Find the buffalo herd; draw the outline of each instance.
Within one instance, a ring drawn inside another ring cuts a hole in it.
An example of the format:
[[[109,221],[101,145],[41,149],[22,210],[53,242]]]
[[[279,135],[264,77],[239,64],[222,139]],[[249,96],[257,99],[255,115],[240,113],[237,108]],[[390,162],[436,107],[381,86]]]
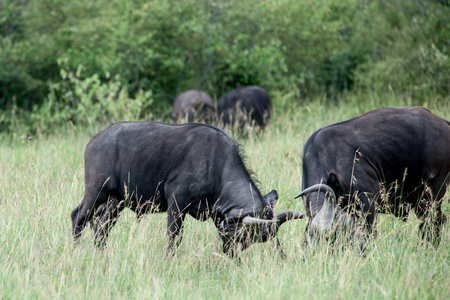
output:
[[[272,106],[271,99],[265,90],[258,86],[241,86],[232,90],[220,97],[216,108],[212,99],[208,94],[198,90],[191,90],[181,93],[175,100],[171,114],[172,121],[179,123],[198,121],[212,124],[214,123],[222,127],[230,127],[231,129],[241,133],[248,131],[249,126],[262,130],[267,124],[270,118]]]
[[[168,255],[173,253],[182,238],[184,218],[189,215],[200,221],[212,219],[223,242],[223,252],[231,257],[255,243],[265,242],[275,237],[280,226],[287,221],[303,218],[303,213],[293,210],[275,211],[278,194],[275,190],[264,196],[243,161],[240,146],[222,130],[212,125],[191,122],[195,120],[239,127],[249,124],[263,128],[267,126],[271,111],[271,99],[261,87],[245,86],[229,92],[220,98],[216,109],[211,98],[205,93],[194,90],[182,93],[175,102],[172,113],[172,120],[177,123],[191,121],[186,124],[169,124],[154,122],[122,122],[114,124],[94,136],[87,145],[85,152],[85,192],[81,202],[71,213],[73,238],[77,241],[86,225],[90,222],[96,246],[105,247],[108,234],[124,208],[130,208],[139,218],[146,213],[167,212]],[[302,190],[295,198],[304,197],[307,220],[305,236],[305,249],[311,249],[324,242],[333,249],[337,245],[354,245],[363,252],[369,239],[375,236],[375,222],[377,213],[390,213],[405,220],[412,210],[421,222],[419,229],[424,241],[438,246],[440,239],[440,229],[447,219],[440,208],[450,180],[450,122],[421,107],[401,107],[374,110],[358,117],[322,128],[313,133],[306,142],[303,151],[303,167]],[[341,236],[347,243],[338,243]]]

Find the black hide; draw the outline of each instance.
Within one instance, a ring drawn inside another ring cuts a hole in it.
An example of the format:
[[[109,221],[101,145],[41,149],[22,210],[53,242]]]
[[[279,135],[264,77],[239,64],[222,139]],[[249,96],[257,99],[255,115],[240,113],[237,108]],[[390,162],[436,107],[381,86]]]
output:
[[[265,90],[257,86],[242,86],[227,93],[220,98],[218,102],[218,114],[221,122],[226,125],[235,125],[237,122],[240,127],[242,127],[246,124],[252,125],[256,125],[262,128],[266,126],[269,120],[272,106],[271,101]]]
[[[376,213],[381,212],[390,213],[406,219],[410,209],[414,209],[417,215],[423,222],[420,227],[423,234],[439,244],[439,231],[446,218],[441,211],[441,200],[445,193],[450,179],[450,123],[421,107],[400,107],[374,110],[350,120],[328,126],[317,131],[309,138],[304,148],[303,163],[303,189],[319,183],[324,183],[332,188],[339,200],[331,205],[335,215],[349,214],[343,218],[348,221],[348,215],[355,220],[362,220],[368,232],[372,231]],[[324,192],[314,192],[307,195],[305,203],[308,220],[307,233],[324,231],[324,225],[333,220],[315,220],[323,206],[326,197]],[[330,214],[323,212],[319,216],[329,216]]]
[[[191,122],[196,121],[200,121],[208,123],[213,123],[216,118],[216,109],[213,101],[211,97],[207,94],[201,91],[195,90],[191,90],[182,93],[177,97],[173,105],[171,116],[172,120],[177,123]]]
[[[93,226],[96,243],[103,245],[121,210],[126,207],[132,209],[140,217],[143,213],[168,212],[167,230],[169,238],[169,252],[181,238],[184,218],[188,214],[197,219],[203,221],[210,217],[214,219],[216,226],[221,228],[220,233],[224,242],[224,248],[226,252],[235,241],[245,247],[258,236],[257,242],[265,241],[270,237],[262,237],[259,229],[245,236],[236,234],[242,226],[240,220],[247,216],[268,219],[274,218],[273,207],[278,198],[276,192],[270,193],[264,198],[250,176],[243,163],[236,144],[221,130],[212,126],[198,123],[192,123],[181,125],[171,125],[153,122],[121,123],[113,125],[94,136],[88,144],[85,151],[85,193],[81,203],[71,212],[74,239],[79,237],[86,223],[94,218]],[[277,231],[269,231],[272,238]]]

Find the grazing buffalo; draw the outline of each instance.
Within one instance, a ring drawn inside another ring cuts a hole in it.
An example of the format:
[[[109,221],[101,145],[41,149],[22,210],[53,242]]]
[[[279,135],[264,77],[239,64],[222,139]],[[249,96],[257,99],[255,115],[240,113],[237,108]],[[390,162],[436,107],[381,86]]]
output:
[[[71,213],[73,236],[77,241],[86,223],[93,219],[92,225],[96,244],[104,247],[109,231],[114,225],[120,212],[126,207],[134,211],[139,217],[145,213],[168,212],[167,232],[169,240],[168,252],[171,253],[181,239],[184,218],[188,214],[200,221],[212,217],[223,241],[223,252],[232,256],[239,250],[246,249],[252,242],[264,242],[275,236],[280,225],[288,220],[303,217],[302,213],[290,210],[274,213],[274,206],[278,198],[275,190],[263,197],[244,165],[236,144],[220,129],[206,124],[194,123],[175,125],[152,122],[142,122],[132,123],[122,122],[113,125],[94,136],[88,144],[85,151],[85,192],[82,201]]]
[[[305,207],[308,220],[306,240],[310,245],[322,237],[333,242],[338,232],[345,232],[347,237],[363,249],[367,236],[373,229],[376,212],[391,213],[406,220],[410,209],[413,209],[417,216],[422,221],[420,228],[423,237],[438,245],[440,228],[446,219],[441,210],[441,203],[450,179],[450,122],[443,119],[420,107],[400,107],[374,110],[355,118],[323,128],[313,133],[304,147],[303,162],[303,190],[297,197],[306,195]],[[358,221],[362,221],[367,230],[359,230]]]
[[[233,126],[237,124],[239,128],[243,129],[247,125],[256,125],[263,129],[268,123],[270,116],[272,104],[268,95],[262,87],[254,86],[242,86],[227,93],[220,98],[218,102],[218,110],[219,120],[225,125],[229,125]]]
[[[196,121],[196,120],[208,123],[214,122],[216,115],[216,109],[213,101],[211,97],[207,94],[201,91],[195,90],[190,90],[180,94],[176,99],[173,106],[172,110],[171,115],[172,120],[177,123],[190,122]]]

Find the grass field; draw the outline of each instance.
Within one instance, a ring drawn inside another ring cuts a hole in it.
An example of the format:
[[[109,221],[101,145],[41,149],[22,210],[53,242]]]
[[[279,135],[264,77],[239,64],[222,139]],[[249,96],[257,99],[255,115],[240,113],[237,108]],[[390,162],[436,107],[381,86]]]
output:
[[[72,242],[70,212],[81,200],[84,191],[83,164],[83,150],[96,129],[71,131],[48,137],[0,137],[0,299],[47,298],[85,298],[106,299],[110,298],[189,299],[318,299],[335,298],[380,299],[450,299],[450,228],[448,224],[443,228],[441,244],[438,249],[422,244],[417,231],[419,223],[413,214],[405,223],[390,215],[379,215],[377,219],[378,236],[370,242],[367,252],[362,256],[350,249],[330,253],[327,248],[321,248],[313,255],[304,255],[302,244],[306,220],[296,220],[283,225],[278,235],[287,256],[283,261],[274,251],[275,241],[252,246],[240,256],[240,262],[222,256],[220,239],[211,221],[201,223],[188,216],[182,242],[174,257],[168,258],[165,254],[167,244],[165,214],[147,215],[139,223],[132,212],[126,209],[111,233],[106,251],[94,249],[90,227],[86,229],[80,242],[76,247]],[[448,103],[422,102],[393,97],[352,97],[340,102],[326,102],[320,99],[293,108],[283,104],[285,99],[278,99],[278,105],[270,124],[262,135],[240,140],[247,156],[247,164],[255,173],[263,194],[275,188],[281,197],[275,210],[292,209],[304,211],[303,201],[292,199],[301,189],[301,156],[304,143],[313,132],[321,127],[362,114],[374,108],[418,104],[425,106],[439,116],[450,119],[450,107]],[[444,209],[445,213],[450,218],[449,200],[450,193],[446,193]]]

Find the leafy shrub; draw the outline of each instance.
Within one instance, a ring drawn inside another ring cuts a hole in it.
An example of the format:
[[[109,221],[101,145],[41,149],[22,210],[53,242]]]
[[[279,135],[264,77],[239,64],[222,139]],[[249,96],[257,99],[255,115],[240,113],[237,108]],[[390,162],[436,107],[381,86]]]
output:
[[[151,114],[148,109],[152,104],[151,91],[142,91],[137,92],[134,98],[130,98],[126,88],[121,83],[120,76],[117,75],[112,78],[108,75],[104,76],[108,79],[102,82],[97,74],[82,79],[80,78],[83,71],[84,67],[80,65],[75,73],[61,68],[61,82],[50,84],[50,92],[48,96],[48,100],[41,106],[35,105],[31,114],[30,122],[32,127],[41,130],[49,130],[56,125],[62,125],[66,124],[96,127],[120,121],[136,121],[143,118],[151,118]]]
[[[419,1],[397,0],[395,1],[378,1],[368,2],[364,5],[358,20],[358,40],[360,45],[364,45],[367,54],[365,62],[359,65],[355,77],[359,86],[367,89],[380,91],[391,90],[398,92],[408,92],[420,98],[432,92],[448,98],[450,91],[450,56],[450,24],[447,19],[450,14],[450,7],[431,1]]]
[[[423,97],[428,93],[436,94],[447,100],[450,91],[449,24],[450,6],[444,1],[377,0],[369,1],[345,0],[332,1],[302,0],[244,1],[188,0],[184,1],[168,0],[98,0],[60,1],[52,0],[0,1],[0,90],[1,130],[5,130],[14,109],[16,118],[32,112],[31,122],[42,123],[46,112],[58,112],[54,120],[89,124],[96,121],[83,120],[81,109],[75,114],[66,112],[76,106],[63,96],[73,75],[79,81],[71,85],[90,85],[91,89],[113,88],[112,94],[117,93],[117,85],[132,99],[142,97],[142,91],[152,90],[153,108],[164,112],[179,93],[189,89],[201,89],[216,98],[239,85],[260,85],[273,94],[296,94],[293,101],[310,96],[325,94],[333,99],[345,90],[393,91]],[[83,65],[81,73],[62,76],[58,61],[64,61],[64,70],[74,70]],[[108,120],[110,113],[104,113],[103,118]]]

